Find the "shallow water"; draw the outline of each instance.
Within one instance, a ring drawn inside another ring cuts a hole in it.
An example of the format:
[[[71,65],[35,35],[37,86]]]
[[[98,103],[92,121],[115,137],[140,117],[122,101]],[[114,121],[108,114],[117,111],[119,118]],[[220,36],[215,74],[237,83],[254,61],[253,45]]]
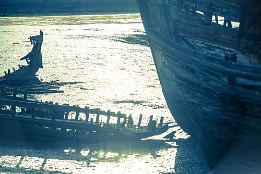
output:
[[[150,51],[146,41],[146,37],[142,23],[138,14],[127,14],[123,15],[73,16],[4,17],[0,19],[0,32],[1,36],[0,55],[0,73],[12,68],[26,63],[18,60],[30,51],[32,47],[28,39],[29,35],[37,35],[41,29],[44,33],[44,39],[42,50],[44,68],[38,71],[37,76],[43,83],[56,82],[64,85],[57,86],[63,93],[32,95],[30,99],[41,101],[51,101],[55,103],[85,106],[92,108],[97,108],[130,114],[134,117],[134,122],[138,121],[139,114],[143,114],[145,119],[142,124],[146,124],[150,115],[154,115],[155,119],[159,121],[160,116],[164,116],[164,121],[175,123],[169,111],[164,98]],[[181,147],[174,142],[156,141],[142,141],[138,143],[123,143],[115,142],[114,144],[77,146],[70,144],[61,144],[51,148],[39,148],[40,145],[28,144],[22,146],[18,145],[13,147],[6,145],[0,147],[0,166],[3,171],[40,172],[49,172],[53,171],[69,173],[84,173],[88,172],[95,173],[161,173],[165,172],[186,173],[204,173],[208,170],[198,151],[197,143],[189,140],[189,145]],[[177,127],[176,137],[187,138],[186,134]]]
[[[2,38],[2,43],[0,47],[0,54],[2,61],[0,64],[2,73],[9,68],[16,67],[23,62],[18,59],[30,52],[31,46],[27,38],[31,35],[38,35],[40,28],[44,33],[44,40],[42,48],[43,62],[44,68],[39,70],[37,74],[39,79],[43,82],[59,81],[60,82],[77,82],[77,83],[65,85],[59,88],[65,92],[61,94],[38,95],[33,97],[38,100],[57,102],[61,104],[66,103],[73,105],[87,106],[92,107],[98,107],[104,110],[119,111],[128,114],[133,114],[134,117],[140,114],[147,115],[164,116],[167,121],[174,122],[167,107],[163,96],[149,48],[146,44],[146,38],[143,27],[137,15],[124,15],[121,19],[116,15],[115,19],[106,18],[105,16],[98,18],[83,16],[71,17],[45,17],[23,18],[12,21],[12,25],[5,26],[0,26],[0,30]]]

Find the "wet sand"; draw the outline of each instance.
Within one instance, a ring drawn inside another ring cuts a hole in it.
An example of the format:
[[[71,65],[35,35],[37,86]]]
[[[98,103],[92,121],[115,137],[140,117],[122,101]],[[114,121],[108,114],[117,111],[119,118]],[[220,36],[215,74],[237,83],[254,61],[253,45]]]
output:
[[[8,1],[0,2],[0,16],[45,16],[68,15],[77,15],[100,14],[111,14],[134,13],[139,13],[138,8],[135,0],[106,0],[108,1],[100,0],[89,0],[80,2],[74,2],[78,0],[69,0],[65,2],[53,1],[42,1],[38,0],[29,2],[23,0],[19,1],[12,0],[14,1]]]

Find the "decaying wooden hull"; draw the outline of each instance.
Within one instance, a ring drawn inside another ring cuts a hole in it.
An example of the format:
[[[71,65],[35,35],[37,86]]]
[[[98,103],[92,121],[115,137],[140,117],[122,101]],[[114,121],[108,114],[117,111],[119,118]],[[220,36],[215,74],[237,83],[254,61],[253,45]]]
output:
[[[12,73],[11,70],[5,71],[5,76],[1,77],[0,78],[1,85],[10,85],[28,83],[35,83],[39,82],[35,75],[39,68],[43,68],[42,62],[41,45],[42,47],[43,37],[43,33],[40,29],[40,34],[35,36],[29,36],[30,42],[33,46],[32,50],[26,55],[19,60],[26,60],[27,64],[26,66],[21,66],[20,64],[18,69],[13,68],[13,69]]]
[[[222,0],[218,1],[204,0],[137,0],[138,5],[146,32],[164,95],[170,110],[177,123],[189,134],[197,138],[210,168],[218,172],[230,173],[237,172],[256,172],[261,171],[261,149],[260,145],[261,141],[261,17],[261,0],[242,1],[238,0]]]

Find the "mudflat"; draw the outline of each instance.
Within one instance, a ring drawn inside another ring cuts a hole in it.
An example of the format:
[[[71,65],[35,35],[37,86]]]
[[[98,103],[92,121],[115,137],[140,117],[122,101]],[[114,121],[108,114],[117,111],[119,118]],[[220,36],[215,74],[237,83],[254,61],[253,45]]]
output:
[[[109,14],[132,13],[139,13],[138,8],[135,0],[87,0],[83,1],[79,0],[57,1],[52,1],[46,0],[48,1],[34,0],[35,1],[27,0],[29,1],[21,0],[13,0],[9,1],[0,1],[0,16],[34,16],[45,15],[49,16],[58,15],[77,15],[100,14]]]

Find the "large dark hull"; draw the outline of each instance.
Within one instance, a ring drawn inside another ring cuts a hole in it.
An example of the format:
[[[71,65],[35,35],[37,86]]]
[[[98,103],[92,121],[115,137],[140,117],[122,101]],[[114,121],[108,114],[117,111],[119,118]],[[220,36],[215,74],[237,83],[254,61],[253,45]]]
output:
[[[137,0],[138,5],[146,32],[165,98],[171,112],[176,121],[188,134],[197,138],[202,148],[203,153],[210,168],[220,172],[229,173],[233,173],[237,172],[244,173],[256,172],[261,171],[261,118],[261,67],[260,63],[261,27],[260,19],[251,21],[259,22],[256,29],[242,22],[252,16],[253,19],[260,14],[261,8],[261,1],[248,1],[247,3],[234,0],[230,0],[217,2],[196,0],[197,1],[187,0],[182,1],[176,0]],[[215,17],[219,18],[224,15],[225,20],[230,14],[230,18],[234,21],[233,25],[240,24],[240,27],[230,26],[232,22],[220,24],[207,21],[206,11],[215,7]],[[255,9],[250,12],[247,8],[243,9],[244,5],[251,7],[254,3]],[[242,16],[243,12],[251,16]],[[199,10],[205,8],[205,13]],[[228,10],[222,14],[222,10]],[[221,8],[223,4],[228,5]],[[197,12],[194,8],[199,8]]]

